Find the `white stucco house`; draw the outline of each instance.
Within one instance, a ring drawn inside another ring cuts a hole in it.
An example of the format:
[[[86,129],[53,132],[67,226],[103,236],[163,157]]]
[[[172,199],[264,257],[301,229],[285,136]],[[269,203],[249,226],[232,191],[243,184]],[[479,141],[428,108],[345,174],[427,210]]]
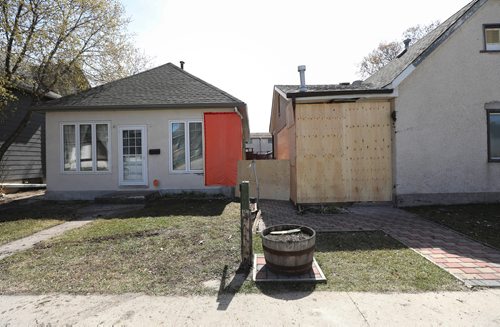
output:
[[[367,80],[350,84],[324,85],[278,85],[274,87],[270,131],[273,135],[276,159],[290,160],[290,183],[291,199],[297,203],[369,201],[391,201],[400,206],[485,202],[500,202],[500,0],[474,0]]]
[[[168,63],[147,71],[43,104],[36,109],[46,113],[46,168],[47,198],[52,199],[91,199],[115,192],[144,191],[174,192],[193,191],[230,194],[236,184],[237,162],[243,158],[244,144],[249,134],[246,104],[238,99],[172,64]]]

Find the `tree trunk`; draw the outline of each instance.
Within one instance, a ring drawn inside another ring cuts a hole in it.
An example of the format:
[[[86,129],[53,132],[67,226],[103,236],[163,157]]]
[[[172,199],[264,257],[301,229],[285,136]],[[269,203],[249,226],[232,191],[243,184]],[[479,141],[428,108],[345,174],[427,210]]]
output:
[[[28,110],[23,118],[19,123],[16,128],[6,139],[0,147],[0,163],[8,149],[11,145],[21,133],[24,129],[29,123],[31,119],[33,112],[32,110],[28,109]]]

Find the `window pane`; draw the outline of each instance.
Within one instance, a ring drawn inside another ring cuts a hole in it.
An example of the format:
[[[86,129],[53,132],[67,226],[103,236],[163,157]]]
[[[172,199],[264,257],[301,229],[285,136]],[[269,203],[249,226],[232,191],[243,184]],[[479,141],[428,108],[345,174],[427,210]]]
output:
[[[80,127],[80,171],[92,171],[92,129],[90,124],[81,124]]]
[[[202,133],[202,122],[193,122],[189,124],[189,135],[190,157],[190,170],[203,170],[203,156]]]
[[[64,171],[76,171],[76,148],[75,125],[63,125],[63,138],[64,150],[63,148],[64,154]]]
[[[490,155],[492,159],[500,159],[500,113],[491,113],[489,118],[490,118],[489,134],[490,142]]]
[[[500,50],[500,29],[487,29],[485,30],[486,42],[486,50]]]
[[[108,125],[106,124],[96,124],[96,142],[97,170],[100,171],[109,171],[109,162],[108,164],[109,153],[108,142],[109,144]]]
[[[186,170],[185,155],[186,152],[185,147],[185,123],[172,123],[172,150],[173,170]]]
[[[500,43],[500,30],[498,29],[487,29],[486,32],[486,42],[489,43]]]

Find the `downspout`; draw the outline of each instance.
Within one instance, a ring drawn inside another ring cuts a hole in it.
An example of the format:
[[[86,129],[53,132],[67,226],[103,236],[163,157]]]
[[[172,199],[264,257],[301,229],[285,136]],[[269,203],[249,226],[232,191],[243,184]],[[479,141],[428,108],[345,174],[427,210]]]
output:
[[[244,119],[242,115],[239,111],[237,107],[234,107],[234,112],[238,114],[238,115],[241,119],[243,122],[243,118]]]
[[[243,160],[246,160],[246,153],[245,149],[246,149],[245,145],[244,134],[244,118],[240,112],[239,111],[237,107],[234,107],[234,112],[240,117],[242,124],[242,156]]]

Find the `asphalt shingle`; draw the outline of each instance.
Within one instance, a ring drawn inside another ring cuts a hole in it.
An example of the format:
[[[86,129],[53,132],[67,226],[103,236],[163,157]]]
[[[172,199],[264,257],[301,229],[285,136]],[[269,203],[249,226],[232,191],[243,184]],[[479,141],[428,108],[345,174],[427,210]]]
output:
[[[469,17],[479,9],[487,0],[474,0],[437,27],[413,45],[409,47],[408,51],[402,56],[393,60],[380,70],[365,80],[365,83],[369,83],[378,88],[382,88],[387,86],[393,82],[406,68],[412,64],[417,65],[436,47],[440,44]]]
[[[190,74],[171,63],[166,64],[125,78],[92,88],[86,91],[48,102],[43,107],[49,109],[93,108],[124,107],[158,107],[184,106],[195,105],[199,106],[227,105],[241,106],[245,104],[242,101],[206,82]]]

